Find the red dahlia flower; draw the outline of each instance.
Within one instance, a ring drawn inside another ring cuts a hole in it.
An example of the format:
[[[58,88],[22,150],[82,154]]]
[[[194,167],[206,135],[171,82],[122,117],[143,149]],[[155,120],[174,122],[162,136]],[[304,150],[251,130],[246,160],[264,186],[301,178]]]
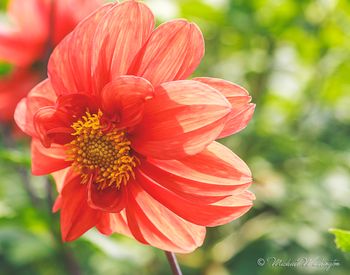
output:
[[[15,107],[21,98],[22,98],[42,79],[39,72],[30,67],[37,62],[44,61],[47,54],[47,49],[49,44],[57,45],[67,34],[73,30],[77,23],[103,3],[103,0],[64,0],[54,1],[53,10],[51,14],[51,0],[10,0],[8,6],[8,21],[6,24],[3,19],[0,25],[0,61],[5,61],[15,66],[14,71],[10,74],[0,78],[0,122],[7,122],[12,120]]]
[[[249,103],[252,97],[242,88],[224,80],[209,78],[186,79],[199,64],[204,52],[203,37],[197,26],[184,20],[176,20],[165,23],[154,29],[154,17],[146,5],[135,1],[126,1],[120,4],[106,4],[85,20],[57,46],[50,59],[48,68],[49,78],[34,88],[27,97],[20,102],[16,110],[15,117],[18,126],[32,137],[32,170],[35,175],[54,174],[59,193],[53,210],[61,209],[61,228],[63,241],[72,241],[94,226],[105,235],[117,232],[133,237],[142,243],[151,245],[167,251],[190,252],[202,244],[205,234],[205,226],[214,226],[227,223],[239,217],[251,208],[254,197],[247,189],[252,180],[250,170],[242,160],[228,149],[214,140],[235,133],[245,127],[252,116],[254,104]]]

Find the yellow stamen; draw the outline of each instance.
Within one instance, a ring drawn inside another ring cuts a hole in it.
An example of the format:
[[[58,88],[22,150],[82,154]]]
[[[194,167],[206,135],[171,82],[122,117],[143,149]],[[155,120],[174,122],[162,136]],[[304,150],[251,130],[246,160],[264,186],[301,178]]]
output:
[[[103,114],[100,110],[97,114],[92,114],[88,112],[77,121],[70,126],[75,130],[72,134],[76,138],[68,144],[67,159],[73,162],[72,165],[76,172],[80,174],[82,178],[82,183],[87,183],[91,176],[94,178],[94,183],[99,184],[98,188],[102,190],[107,187],[114,185],[119,189],[122,184],[126,185],[130,178],[135,178],[134,168],[139,164],[139,159],[131,154],[131,144],[123,131],[112,129],[107,132],[103,132],[100,120]]]

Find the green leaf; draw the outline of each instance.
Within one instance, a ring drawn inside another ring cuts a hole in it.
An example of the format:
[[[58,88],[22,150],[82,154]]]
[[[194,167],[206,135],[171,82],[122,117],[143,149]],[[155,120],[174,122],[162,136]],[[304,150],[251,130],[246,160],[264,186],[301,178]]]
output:
[[[5,62],[0,61],[0,76],[3,76],[11,73],[13,68],[14,67],[10,64]]]
[[[6,164],[7,163],[18,165],[23,165],[29,167],[31,162],[30,157],[28,154],[28,153],[13,149],[4,149],[0,148],[0,164],[3,160]]]
[[[350,252],[350,231],[348,231],[340,229],[330,229],[329,231],[335,235],[335,242],[338,248],[343,251],[346,252]]]
[[[0,1],[0,11],[6,11],[8,3],[8,0],[4,0]]]

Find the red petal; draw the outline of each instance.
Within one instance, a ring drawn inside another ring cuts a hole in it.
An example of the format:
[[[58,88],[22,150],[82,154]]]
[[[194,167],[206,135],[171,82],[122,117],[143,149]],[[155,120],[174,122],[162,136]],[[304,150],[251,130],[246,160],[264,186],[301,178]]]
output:
[[[118,190],[115,186],[108,187],[102,190],[98,190],[98,185],[92,181],[88,185],[88,203],[91,208],[108,212],[114,212],[118,213],[125,208],[125,204],[124,193],[123,188]]]
[[[76,29],[63,40],[55,49],[50,58],[48,66],[48,72],[54,88],[57,95],[61,95],[75,93],[85,93],[89,94],[93,93],[92,88],[92,80],[91,61],[93,49],[93,39],[97,25],[100,20],[113,5],[114,4],[107,4],[99,9],[79,24]]]
[[[105,235],[111,235],[113,232],[110,225],[110,214],[108,213],[102,213],[101,216],[100,221],[96,224],[96,228],[97,228],[99,232]]]
[[[33,72],[19,69],[14,69],[16,70],[8,75],[2,76],[0,78],[0,122],[12,122],[15,109],[19,101],[28,94],[29,91],[38,83],[40,79],[39,75]]]
[[[248,187],[252,183],[251,173],[246,164],[236,155],[227,148],[219,143],[213,142],[203,151],[195,155],[179,160],[165,160],[149,159],[143,162],[140,168],[145,174],[150,174],[155,181],[166,188],[182,196],[185,196],[190,199],[198,198],[203,201],[204,200],[208,201],[217,200],[217,197],[229,195],[240,192]]]
[[[155,175],[150,171],[143,171],[139,170],[137,176],[138,181],[144,190],[160,203],[184,219],[195,224],[206,226],[214,226],[227,223],[237,218],[242,215],[250,209],[252,205],[252,197],[247,197],[247,191],[242,191],[229,194],[225,197],[214,197],[213,201],[206,199],[200,199],[200,197],[192,196],[189,193],[184,195],[179,192],[173,192],[166,182]]]
[[[107,12],[98,25],[93,43],[93,59],[92,63],[94,75],[93,75],[96,85],[96,91],[100,92],[103,86],[116,77],[122,75],[126,75],[129,68],[135,56],[147,40],[154,27],[154,17],[152,13],[146,5],[137,1],[126,1],[116,5]]]
[[[32,173],[35,175],[45,175],[65,168],[69,166],[70,162],[66,161],[66,156],[65,152],[66,150],[62,145],[53,144],[50,148],[46,148],[42,146],[41,142],[37,139],[33,138],[31,147],[32,159]]]
[[[136,239],[143,243],[151,245],[163,250],[181,253],[187,253],[191,252],[202,245],[205,235],[205,227],[195,225],[182,219],[169,210],[150,196],[136,183],[132,183],[128,182],[128,205],[126,209],[127,218],[130,230]]]
[[[184,20],[174,20],[160,25],[152,34],[147,43],[137,56],[132,67],[130,69],[128,74],[141,76],[149,80],[155,87],[162,83],[174,80],[186,79],[196,68],[200,62],[204,54],[204,41],[201,32],[197,26]]]
[[[79,237],[99,222],[101,218],[102,212],[93,209],[88,206],[87,199],[87,186],[80,183],[81,179],[79,175],[77,175],[70,180],[70,181],[66,183],[61,193],[62,197],[61,210],[61,229],[62,237],[63,241],[72,241]]]
[[[200,77],[202,78],[194,78],[193,80],[202,82],[209,85],[223,94],[228,100],[232,106],[232,110],[227,121],[223,130],[218,138],[222,138],[236,133],[245,128],[251,119],[253,115],[255,107],[255,104],[249,103],[251,100],[251,98],[246,90],[238,85],[221,79]]]
[[[72,167],[69,167],[62,170],[57,171],[52,173],[52,175],[54,178],[56,184],[57,190],[59,194],[53,206],[52,212],[57,212],[62,206],[62,196],[61,194],[62,190],[66,183],[68,183],[76,177],[78,177],[77,176],[71,168]]]
[[[55,106],[44,107],[38,110],[34,117],[34,126],[37,134],[44,146],[49,147],[51,143],[55,143],[63,145],[69,143],[72,139],[72,135],[73,130],[71,126],[76,120],[81,118],[86,112],[88,110],[93,113],[96,113],[98,109],[93,98],[83,94],[72,94],[59,97]]]
[[[153,97],[153,87],[148,81],[142,78],[131,76],[122,76],[116,78],[111,82],[105,86],[102,92],[102,110],[112,118],[116,118],[118,123],[119,128],[131,127],[139,123],[143,116],[145,101]]]
[[[189,155],[193,155],[201,151],[209,144],[216,139],[219,134],[223,129],[227,114],[231,112],[231,107],[228,101],[217,91],[206,85],[194,81],[184,80],[165,83],[158,87],[155,92],[155,97],[151,100],[147,101],[143,119],[131,139],[133,148],[140,153],[144,155],[160,159],[176,159],[185,157]]]
[[[45,147],[49,148],[53,142],[59,144],[63,145],[69,143],[72,139],[71,133],[73,132],[73,129],[70,127],[68,114],[60,111],[55,109],[57,108],[53,107],[46,107],[42,108],[35,114],[34,119],[34,126],[39,139]]]
[[[99,102],[97,98],[82,94],[68,94],[70,95],[66,95],[58,97],[56,105],[56,109],[69,114],[70,117],[72,117],[70,120],[73,122],[85,115],[87,110],[91,113],[97,113],[98,109]]]
[[[27,97],[21,100],[17,106],[15,112],[14,117],[17,124],[22,131],[29,135],[33,137],[38,137],[34,128],[33,121],[34,115],[40,108],[54,105],[56,100],[56,96],[52,88],[50,81],[46,79],[31,90]]]

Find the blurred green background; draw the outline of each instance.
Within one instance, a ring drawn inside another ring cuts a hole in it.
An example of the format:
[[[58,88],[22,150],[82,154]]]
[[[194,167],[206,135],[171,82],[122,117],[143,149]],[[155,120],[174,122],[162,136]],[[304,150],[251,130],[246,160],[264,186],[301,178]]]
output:
[[[184,274],[228,275],[327,274],[350,274],[350,257],[335,248],[334,238],[328,231],[332,226],[350,230],[350,41],[350,2],[346,0],[197,0],[188,1],[150,0],[145,2],[150,5],[160,22],[177,17],[183,17],[197,23],[202,30],[206,40],[206,54],[195,75],[224,78],[244,86],[250,91],[257,106],[253,120],[244,131],[221,141],[247,162],[253,173],[254,183],[251,189],[257,196],[254,207],[247,215],[227,225],[209,229],[204,245],[191,254],[178,256]],[[104,237],[92,230],[77,241],[62,245],[59,235],[59,215],[50,213],[51,189],[45,178],[33,177],[28,173],[30,159],[26,141],[13,141],[6,136],[6,128],[2,127],[0,151],[0,274],[40,275],[81,274],[171,274],[162,251],[142,245],[123,236]],[[312,262],[306,266],[293,268],[273,266],[271,258],[294,262],[304,259]],[[338,265],[327,270],[319,264],[336,261]],[[261,258],[265,260],[265,266],[258,266],[257,261]]]

